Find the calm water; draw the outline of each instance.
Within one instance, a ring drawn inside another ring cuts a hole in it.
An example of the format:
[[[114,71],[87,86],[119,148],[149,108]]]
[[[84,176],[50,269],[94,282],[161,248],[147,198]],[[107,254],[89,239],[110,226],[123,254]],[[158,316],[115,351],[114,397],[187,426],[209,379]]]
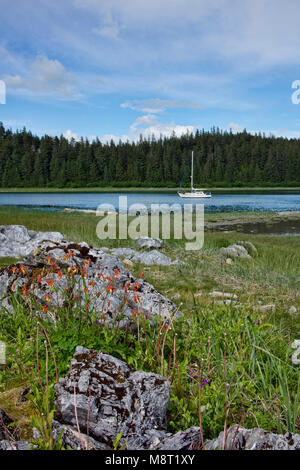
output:
[[[176,194],[164,193],[65,193],[0,193],[0,206],[22,206],[26,208],[36,208],[48,210],[60,210],[66,207],[82,209],[96,209],[101,204],[112,204],[117,211],[119,208],[119,196],[127,196],[128,206],[134,203],[144,203],[150,210],[151,204],[189,204],[193,203],[204,204],[206,212],[253,211],[291,211],[300,210],[300,191],[284,191],[286,192],[266,193],[261,193],[257,192],[249,193],[214,193],[212,198],[207,200],[203,199],[196,200],[182,199]]]

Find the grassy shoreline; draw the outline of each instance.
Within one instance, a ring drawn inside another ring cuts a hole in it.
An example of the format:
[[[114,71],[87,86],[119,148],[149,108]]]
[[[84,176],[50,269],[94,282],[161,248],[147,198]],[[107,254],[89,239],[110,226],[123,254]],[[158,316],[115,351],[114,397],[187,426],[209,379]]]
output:
[[[157,188],[123,187],[94,187],[88,188],[81,188],[0,188],[0,193],[71,193],[95,193],[110,192],[119,193],[132,192],[149,193],[154,192],[176,193],[179,188],[165,188],[161,187]],[[240,192],[244,191],[249,192],[261,191],[265,192],[270,191],[274,192],[287,191],[300,191],[300,187],[227,187],[207,187],[210,191],[221,192]],[[187,187],[182,189],[188,189]]]

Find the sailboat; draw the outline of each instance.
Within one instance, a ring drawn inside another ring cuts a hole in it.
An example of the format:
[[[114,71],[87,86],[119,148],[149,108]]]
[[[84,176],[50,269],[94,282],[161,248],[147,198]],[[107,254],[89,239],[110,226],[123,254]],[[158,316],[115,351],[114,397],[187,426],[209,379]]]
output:
[[[205,190],[199,189],[193,187],[193,161],[194,153],[192,150],[191,167],[191,190],[189,191],[184,191],[180,190],[178,191],[178,195],[183,198],[210,198],[212,197],[211,192],[205,192]],[[181,186],[185,175],[184,175],[180,185],[181,188]]]

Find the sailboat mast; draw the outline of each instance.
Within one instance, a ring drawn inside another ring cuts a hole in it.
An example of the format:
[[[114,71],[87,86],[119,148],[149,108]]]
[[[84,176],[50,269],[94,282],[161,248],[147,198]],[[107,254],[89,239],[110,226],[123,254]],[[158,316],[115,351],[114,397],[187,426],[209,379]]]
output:
[[[194,152],[192,150],[192,154],[191,169],[191,188],[193,191],[193,156]]]

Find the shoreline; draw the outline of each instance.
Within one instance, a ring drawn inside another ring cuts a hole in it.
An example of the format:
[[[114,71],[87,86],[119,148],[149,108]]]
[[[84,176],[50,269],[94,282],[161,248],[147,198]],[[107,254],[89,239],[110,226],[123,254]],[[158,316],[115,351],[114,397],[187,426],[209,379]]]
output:
[[[0,188],[0,193],[72,193],[125,193],[129,192],[140,193],[154,193],[158,192],[163,193],[176,193],[179,188],[165,188],[161,187],[157,188],[149,187],[150,188],[130,187],[119,188],[113,187],[100,187],[88,188],[85,187],[81,188]],[[300,187],[231,187],[227,188],[223,187],[207,187],[210,191],[227,193],[230,192],[277,192],[300,191]]]

